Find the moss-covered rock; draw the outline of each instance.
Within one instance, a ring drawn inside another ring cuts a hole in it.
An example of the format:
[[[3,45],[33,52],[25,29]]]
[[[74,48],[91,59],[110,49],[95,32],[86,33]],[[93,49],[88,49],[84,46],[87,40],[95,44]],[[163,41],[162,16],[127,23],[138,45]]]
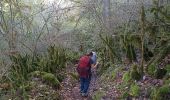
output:
[[[39,71],[34,71],[30,73],[29,76],[36,77],[40,77],[41,76],[41,72]]]
[[[148,67],[147,71],[149,75],[154,76],[155,74],[156,69],[156,65],[152,64],[149,66]]]
[[[63,77],[60,77],[62,76],[58,74],[58,76],[53,75],[55,74],[45,72],[41,71],[43,72],[39,71],[35,71],[29,74],[33,77],[37,77],[41,79],[46,83],[49,85],[51,85],[51,86],[59,88],[60,84],[61,80],[62,82]],[[58,80],[58,78],[59,78],[59,79]],[[59,82],[59,80],[60,80],[60,81]]]
[[[128,72],[125,72],[122,78],[123,81],[126,82],[130,81],[131,79],[129,70]]]
[[[42,75],[42,78],[46,83],[55,87],[59,87],[60,86],[60,82],[58,80],[55,76],[54,74],[50,73],[46,73]]]
[[[130,94],[135,97],[139,96],[140,91],[140,87],[136,84],[132,84],[130,90]]]

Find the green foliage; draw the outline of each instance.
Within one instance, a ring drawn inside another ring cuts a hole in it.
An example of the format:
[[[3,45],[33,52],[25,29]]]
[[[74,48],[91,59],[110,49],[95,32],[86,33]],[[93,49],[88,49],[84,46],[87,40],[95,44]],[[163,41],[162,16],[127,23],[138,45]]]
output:
[[[41,78],[48,84],[55,87],[59,87],[60,85],[60,83],[63,79],[64,74],[63,74],[66,63],[66,54],[65,49],[64,49],[60,47],[51,46],[48,48],[48,52],[46,56],[45,54],[43,55],[37,54],[33,56],[33,57],[27,54],[25,55],[18,54],[11,56],[10,57],[11,60],[13,64],[12,65],[10,70],[9,71],[9,79],[15,91],[19,87],[23,87],[21,88],[25,89],[25,82],[29,80],[30,76]],[[51,73],[57,73],[56,77],[55,79],[55,75]]]
[[[130,33],[125,33],[124,37],[122,34],[121,39],[123,47],[122,49],[125,51],[126,56],[129,60],[130,62],[135,61],[136,61],[136,60],[135,45],[138,44],[139,44],[140,40],[141,39],[137,39],[140,37],[136,36],[135,37],[130,35]]]
[[[100,34],[100,36],[99,34],[100,38],[103,42],[108,48],[108,50],[106,49],[108,51],[105,51],[105,55],[107,56],[107,59],[108,57],[110,61],[113,62],[114,62],[114,58],[115,58],[119,61],[121,61],[120,58],[120,56],[118,56],[120,52],[117,52],[115,47],[114,38],[113,40],[112,36],[104,36]],[[118,48],[117,47],[117,49],[118,49]],[[107,53],[108,54],[106,54],[106,53]]]
[[[161,100],[161,98],[157,88],[153,88],[152,91],[151,96],[150,96],[152,100]]]
[[[133,65],[131,70],[130,75],[133,80],[137,80],[137,81],[141,79],[141,76],[137,69],[138,66],[136,64],[134,65]]]
[[[167,85],[165,85],[159,88],[159,92],[162,96],[163,95],[170,93],[170,87]]]
[[[144,59],[146,62],[150,60],[151,58],[152,56],[153,58],[153,54],[149,49],[148,51],[148,47],[144,46]]]
[[[76,73],[69,73],[69,74],[73,79],[78,80],[79,80],[79,75]]]
[[[104,92],[100,91],[96,91],[92,97],[92,100],[101,100],[102,98],[105,94]]]
[[[131,95],[136,97],[139,96],[140,91],[140,87],[136,84],[132,84],[130,89],[130,93]]]
[[[66,55],[67,59],[66,57],[67,61],[74,63],[73,64],[79,63],[76,61],[78,60],[80,56],[78,52],[70,51],[72,50],[68,50],[66,51],[67,57]]]
[[[167,71],[166,69],[162,69],[158,68],[155,73],[155,77],[158,79],[161,79],[166,75]]]
[[[165,67],[166,71],[167,69],[167,74],[170,74],[170,64],[167,64]]]
[[[123,99],[127,98],[129,95],[130,94],[126,91],[124,92],[123,93],[121,97]]]
[[[165,85],[168,84],[166,85],[170,84],[170,79],[164,81]]]
[[[99,72],[97,73],[101,74],[105,73],[109,68],[113,68],[114,65],[110,62],[105,62],[103,65],[103,67],[99,67],[98,71],[99,69]]]
[[[42,72],[38,71],[34,71],[30,73],[29,76],[36,77],[41,77]]]
[[[36,69],[30,65],[32,65],[31,62],[32,64],[31,60],[31,57],[28,55],[27,54],[23,56],[20,54],[18,54],[10,57],[13,63],[11,67],[11,74],[16,75],[23,75],[21,76],[25,79],[29,78],[27,76],[27,74],[33,71],[34,70]]]
[[[154,64],[150,64],[152,65],[148,66],[148,70],[147,70],[149,75],[154,76],[155,74],[156,69],[156,65]]]
[[[57,74],[57,76],[56,76],[59,82],[60,82],[64,81],[62,80],[65,79],[65,74],[61,74],[63,73],[59,74],[61,73]]]
[[[125,82],[129,82],[131,79],[129,70],[128,72],[125,72],[122,78],[123,81]]]
[[[122,71],[122,67],[119,67],[110,69],[107,70],[111,70],[111,73],[107,73],[110,74],[112,79],[114,80],[117,76],[117,73]],[[113,70],[114,71],[112,71],[112,70]]]
[[[19,89],[23,90],[28,91],[32,90],[34,88],[35,84],[34,82],[30,82],[28,81],[24,83],[24,84],[19,87]]]
[[[112,79],[115,79],[116,77],[116,72],[114,70],[112,73]]]
[[[52,85],[50,86],[59,87],[60,86],[60,82],[58,80],[55,76],[55,75],[50,73],[46,73],[42,75],[42,78],[46,83]]]
[[[152,93],[151,94],[151,98],[154,100],[167,100],[168,99],[167,96],[169,95],[170,91],[170,89],[168,85],[165,85],[159,88],[154,88]]]
[[[38,71],[34,71],[33,73],[32,71],[29,75],[33,76],[31,77],[36,77],[40,78],[45,82],[50,85],[55,87],[59,87],[60,85],[60,81],[62,80],[57,78],[59,78],[59,75],[56,79],[56,76],[55,75],[51,73]]]
[[[56,72],[56,70],[60,71],[61,69],[65,68],[66,60],[66,56],[65,49],[59,47],[51,46],[48,48],[47,63],[45,71],[48,72],[52,72],[52,73]]]

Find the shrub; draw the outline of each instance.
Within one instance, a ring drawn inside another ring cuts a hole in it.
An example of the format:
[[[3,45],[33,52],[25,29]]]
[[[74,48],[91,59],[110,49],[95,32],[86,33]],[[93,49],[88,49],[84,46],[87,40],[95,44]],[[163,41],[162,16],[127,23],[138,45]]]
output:
[[[169,80],[165,80],[164,83],[166,84],[170,84],[170,80],[168,79]]]
[[[137,69],[137,65],[135,65],[137,64],[133,65],[130,73],[130,77],[134,80],[138,80],[137,81],[141,79],[141,75],[139,73]]]
[[[156,69],[155,65],[154,64],[150,64],[152,65],[148,66],[148,74],[152,76],[154,76]]]
[[[104,92],[100,91],[96,91],[94,95],[92,96],[92,100],[101,100],[102,98],[105,94]]]
[[[130,89],[130,93],[131,95],[136,97],[139,96],[140,91],[140,87],[136,84],[132,84]]]
[[[115,79],[116,77],[116,72],[114,70],[112,73],[112,79]]]
[[[166,69],[157,69],[155,73],[155,77],[158,79],[161,79],[166,75],[167,71]]]
[[[150,96],[152,100],[161,100],[161,98],[157,88],[153,88],[151,94],[151,96]]]
[[[160,95],[165,95],[169,93],[170,93],[170,87],[167,85],[165,85],[161,87],[160,86],[159,91]]]
[[[8,71],[10,71],[9,78],[14,87],[15,88],[20,87],[20,85],[24,84],[24,82],[28,80],[30,76],[29,77],[29,73],[30,73],[34,74],[32,75],[38,77],[44,74],[45,74],[45,72],[51,73],[55,73],[60,74],[61,70],[63,70],[65,68],[66,60],[66,54],[65,49],[64,49],[60,47],[51,46],[48,48],[48,52],[47,55],[42,55],[36,54],[32,56],[31,56],[27,54],[23,55],[19,54],[20,53],[10,56],[10,58],[12,62],[11,69]],[[59,81],[63,81],[61,80],[63,79],[59,78],[61,75],[58,75],[58,76]]]
[[[130,76],[130,72],[129,71],[125,73],[124,74],[122,78],[123,81],[126,82],[130,81],[131,77]]]
[[[167,69],[167,74],[170,75],[170,64],[169,64],[165,66],[166,71]]]
[[[130,94],[126,91],[122,94],[121,98],[124,99],[128,97],[129,95]]]
[[[58,87],[60,86],[60,83],[57,78],[56,78],[54,74],[50,73],[44,73],[46,74],[42,75],[42,79],[47,83],[51,85],[51,86]]]
[[[165,85],[159,88],[158,89],[154,88],[152,93],[151,94],[151,98],[154,100],[166,100],[170,99],[170,98],[167,98],[170,92],[170,89],[168,85]]]

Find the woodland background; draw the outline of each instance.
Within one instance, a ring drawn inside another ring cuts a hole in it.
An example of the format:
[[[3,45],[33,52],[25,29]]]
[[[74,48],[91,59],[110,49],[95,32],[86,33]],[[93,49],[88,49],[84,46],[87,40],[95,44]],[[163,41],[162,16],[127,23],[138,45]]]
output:
[[[97,100],[106,97],[113,99],[114,98],[149,98],[155,100],[168,100],[170,97],[170,90],[169,86],[170,82],[170,15],[170,0],[1,0],[0,3],[0,80],[0,98],[7,99],[38,99],[42,100],[42,98],[61,99],[62,97],[59,91],[66,79],[70,76],[77,82],[77,75],[74,69],[74,65],[76,61],[81,55],[93,50],[97,52],[98,60],[100,62],[100,66],[97,71],[99,80],[96,82],[101,82],[100,88],[106,88],[103,90],[99,90],[90,94],[92,99]],[[39,89],[35,90],[33,89],[39,84],[46,84],[44,90]],[[116,87],[112,91],[118,91],[115,93],[107,94],[109,87]],[[73,69],[68,74],[69,69]],[[46,91],[51,89],[53,91]]]

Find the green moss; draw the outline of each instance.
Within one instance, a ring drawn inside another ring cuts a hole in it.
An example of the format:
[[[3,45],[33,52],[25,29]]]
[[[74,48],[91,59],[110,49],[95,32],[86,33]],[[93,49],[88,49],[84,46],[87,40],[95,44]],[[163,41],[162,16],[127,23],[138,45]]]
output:
[[[164,83],[168,85],[169,83],[170,85],[170,80],[168,79],[169,80],[165,80]]]
[[[100,91],[96,91],[92,97],[92,100],[101,100],[102,98],[105,94],[104,92]]]
[[[42,79],[49,84],[53,86],[58,87],[60,86],[60,82],[58,80],[54,75],[55,74],[47,73],[43,75],[42,74]]]
[[[60,86],[60,82],[65,78],[61,75],[59,73],[56,78],[55,75],[51,73],[44,72],[42,71],[43,72],[39,71],[35,71],[29,74],[34,77],[38,77],[42,79],[44,80],[42,81],[44,81],[48,84],[52,86],[59,87]]]
[[[132,84],[130,90],[130,94],[135,97],[139,96],[140,91],[140,87],[136,84]]]
[[[148,74],[152,76],[154,76],[156,69],[155,65],[154,64],[150,64],[152,65],[148,66]]]
[[[159,88],[159,93],[162,95],[170,93],[170,87],[167,85],[165,85]]]
[[[25,82],[21,87],[20,85],[20,89],[27,91],[28,91],[32,90],[35,85],[35,83],[33,82]]]
[[[169,74],[170,76],[170,64],[169,64],[165,66],[166,71],[167,69],[167,74]]]
[[[166,96],[167,98],[167,94],[168,96],[170,92],[170,87],[167,85],[165,85],[159,88],[154,88],[152,93],[151,94],[151,98],[154,100],[167,100]]]
[[[39,71],[33,71],[35,72],[31,72],[30,75],[33,77],[40,77],[41,76],[41,72]]]
[[[115,79],[116,77],[116,72],[114,70],[112,73],[112,79]]]
[[[153,88],[151,94],[151,96],[150,96],[152,100],[161,100],[161,98],[157,88]]]
[[[126,82],[130,81],[131,77],[130,76],[130,72],[129,71],[125,73],[124,74],[122,78],[123,81]]]

